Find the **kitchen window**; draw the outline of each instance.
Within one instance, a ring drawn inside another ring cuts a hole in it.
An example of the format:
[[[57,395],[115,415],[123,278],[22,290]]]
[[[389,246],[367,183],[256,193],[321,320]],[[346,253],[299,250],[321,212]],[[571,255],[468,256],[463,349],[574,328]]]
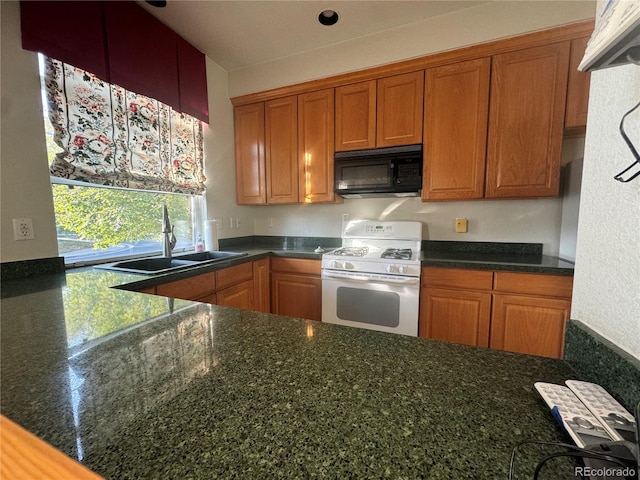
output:
[[[178,112],[155,100],[109,84],[80,69],[40,56],[44,120],[55,213],[59,251],[68,266],[97,263],[136,256],[162,253],[161,217],[163,204],[167,205],[177,239],[176,251],[192,249],[200,230],[203,203],[201,194],[204,190],[202,128],[201,121]]]

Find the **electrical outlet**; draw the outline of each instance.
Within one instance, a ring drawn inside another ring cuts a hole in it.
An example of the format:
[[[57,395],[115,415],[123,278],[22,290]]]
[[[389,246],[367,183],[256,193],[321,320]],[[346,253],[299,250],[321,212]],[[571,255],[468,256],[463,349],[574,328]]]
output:
[[[241,220],[238,216],[237,218],[236,216],[235,221],[236,228],[239,228],[241,224]]]
[[[458,233],[466,233],[468,230],[468,223],[466,218],[456,218],[455,227],[455,231]]]
[[[267,226],[268,228],[272,228],[273,226],[273,217],[268,217],[267,220]]]
[[[30,218],[13,218],[14,239],[18,241],[23,240],[32,240],[35,238],[34,235],[32,219]]]

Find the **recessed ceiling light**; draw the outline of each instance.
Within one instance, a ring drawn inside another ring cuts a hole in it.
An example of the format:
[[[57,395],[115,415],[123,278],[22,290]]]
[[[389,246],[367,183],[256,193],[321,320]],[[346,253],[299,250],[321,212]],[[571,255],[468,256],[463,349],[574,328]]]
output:
[[[333,10],[323,10],[318,16],[318,20],[322,25],[329,26],[336,24],[338,21],[339,17],[338,13]]]

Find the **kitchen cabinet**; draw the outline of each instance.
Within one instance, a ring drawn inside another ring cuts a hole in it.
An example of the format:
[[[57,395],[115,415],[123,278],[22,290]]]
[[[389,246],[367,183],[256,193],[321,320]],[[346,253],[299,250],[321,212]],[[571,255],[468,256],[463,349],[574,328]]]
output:
[[[299,203],[333,202],[336,198],[334,191],[334,89],[326,89],[298,95],[298,141],[299,181]]]
[[[422,143],[422,119],[424,88],[424,71],[418,71],[342,86],[336,87],[336,151],[342,151]]]
[[[265,103],[265,130],[266,196],[268,204],[278,204],[297,203],[299,195],[299,169],[297,139],[298,128],[297,123],[297,96],[291,96],[283,98],[272,100]]]
[[[215,272],[216,290],[216,304],[226,306],[249,310],[253,310],[253,267],[251,262],[248,262],[219,270]]]
[[[423,337],[527,354],[558,358],[562,358],[566,323],[570,313],[572,277],[555,275],[424,267],[422,275],[422,284],[419,335]]]
[[[333,190],[334,120],[334,92],[332,88],[299,95],[235,107],[234,111],[235,131],[237,204],[253,205],[328,202],[337,200]]]
[[[335,151],[343,151],[376,148],[376,80],[367,81],[336,87],[335,92]]]
[[[254,310],[266,313],[271,312],[270,303],[270,262],[268,257],[260,260],[254,261],[252,266],[253,270],[253,276]]]
[[[248,262],[218,270],[158,285],[145,290],[145,293],[154,293],[158,295],[226,306],[249,310],[256,310],[269,313],[269,258],[252,262]]]
[[[488,131],[488,139],[485,196],[489,198],[540,197],[558,195],[565,105],[566,99],[570,41],[555,43],[492,56],[491,92]]]
[[[321,321],[322,290],[321,273],[321,260],[274,257],[271,261],[271,301],[272,313]]]
[[[489,102],[490,70],[491,58],[481,58],[426,70],[424,116],[424,154],[422,200],[455,200],[484,198],[486,143]]]
[[[565,128],[578,133],[583,133],[586,128],[590,82],[590,73],[578,71],[578,66],[584,54],[588,41],[590,37],[586,36],[571,41],[569,71],[566,106],[565,115]]]
[[[377,84],[377,124],[376,129],[377,147],[383,147],[422,143],[423,102],[424,90],[424,71],[419,71],[401,75],[397,75],[380,79]]]
[[[419,336],[456,343],[485,347],[489,347],[489,334],[491,310],[491,304],[492,272],[458,269],[423,268],[420,307]]]
[[[234,108],[235,153],[236,175],[236,199],[238,204],[257,205],[266,203],[265,137],[265,127],[264,102],[240,106]]]
[[[492,319],[490,337],[490,347],[514,352],[545,356],[555,358],[562,358],[564,343],[565,326],[570,313],[570,301],[573,281],[572,277],[547,275],[503,272],[494,272],[494,300],[492,308]]]
[[[156,294],[162,296],[194,301],[199,301],[209,303],[215,303],[216,277],[215,279],[214,271],[162,284],[156,286]]]

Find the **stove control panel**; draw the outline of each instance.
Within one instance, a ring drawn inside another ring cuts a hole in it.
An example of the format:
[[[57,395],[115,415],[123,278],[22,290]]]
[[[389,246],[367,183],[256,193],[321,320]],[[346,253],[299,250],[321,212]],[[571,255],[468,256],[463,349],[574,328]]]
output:
[[[406,265],[387,264],[385,267],[385,272],[390,273],[407,274],[409,269]]]

